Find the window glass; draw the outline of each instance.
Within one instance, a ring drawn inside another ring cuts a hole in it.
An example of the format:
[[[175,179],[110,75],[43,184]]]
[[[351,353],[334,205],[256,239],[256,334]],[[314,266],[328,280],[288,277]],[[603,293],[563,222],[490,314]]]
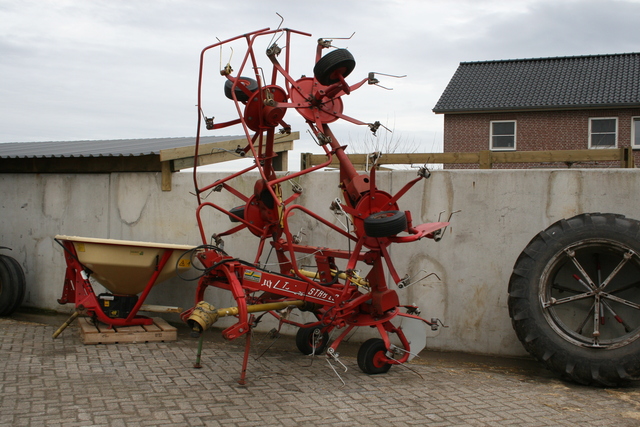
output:
[[[634,148],[640,148],[640,117],[635,117],[633,118],[632,127],[632,144]]]
[[[617,141],[617,118],[592,118],[590,121],[590,148],[615,148]]]
[[[491,149],[506,149],[513,150],[515,149],[516,129],[516,121],[495,121],[491,123]]]

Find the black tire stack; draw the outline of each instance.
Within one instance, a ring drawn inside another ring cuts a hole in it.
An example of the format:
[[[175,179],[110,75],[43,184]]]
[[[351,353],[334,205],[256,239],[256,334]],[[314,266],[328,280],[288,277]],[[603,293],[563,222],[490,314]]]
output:
[[[14,258],[4,255],[0,255],[0,316],[7,316],[11,314],[21,305],[25,295],[25,278],[23,270],[18,262]]]

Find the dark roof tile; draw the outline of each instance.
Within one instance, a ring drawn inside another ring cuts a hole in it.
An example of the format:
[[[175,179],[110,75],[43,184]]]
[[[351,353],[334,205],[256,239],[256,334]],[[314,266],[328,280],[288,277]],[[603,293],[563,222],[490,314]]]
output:
[[[623,106],[640,104],[640,53],[524,59],[475,62],[462,62],[432,111],[439,113],[474,111],[513,110],[551,108],[576,108],[588,106]]]

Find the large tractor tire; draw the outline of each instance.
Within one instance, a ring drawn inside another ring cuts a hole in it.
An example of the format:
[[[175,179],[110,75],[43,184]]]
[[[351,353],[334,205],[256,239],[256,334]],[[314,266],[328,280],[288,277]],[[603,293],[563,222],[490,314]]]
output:
[[[21,266],[14,258],[4,255],[0,255],[0,316],[9,316],[21,305],[25,295],[25,277]]]
[[[510,279],[508,304],[513,326],[518,337],[528,352],[550,369],[565,378],[581,384],[600,386],[620,386],[640,378],[640,222],[617,214],[590,213],[558,221],[534,237],[517,259]]]

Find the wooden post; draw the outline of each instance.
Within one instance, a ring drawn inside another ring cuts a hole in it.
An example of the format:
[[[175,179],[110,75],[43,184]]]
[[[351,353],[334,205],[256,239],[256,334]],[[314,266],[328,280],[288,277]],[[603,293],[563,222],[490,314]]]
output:
[[[172,187],[172,180],[171,161],[162,161],[161,164],[161,187],[162,191],[171,191]]]
[[[621,166],[623,168],[633,168],[635,167],[634,160],[634,156],[632,147],[624,147],[623,149],[622,147]]]
[[[304,170],[312,166],[312,153],[301,153],[300,158],[300,170]]]
[[[278,155],[272,160],[272,164],[275,171],[288,171],[288,151],[283,151],[276,153]]]
[[[484,150],[479,152],[479,165],[480,169],[491,169],[492,167],[491,151],[487,150]]]

